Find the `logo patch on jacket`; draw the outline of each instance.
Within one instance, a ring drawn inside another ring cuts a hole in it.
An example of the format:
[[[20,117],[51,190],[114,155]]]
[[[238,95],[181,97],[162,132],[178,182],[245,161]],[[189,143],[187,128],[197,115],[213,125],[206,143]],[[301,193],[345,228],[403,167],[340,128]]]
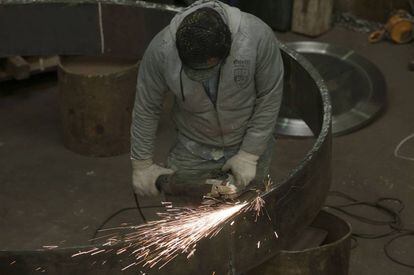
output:
[[[234,69],[234,81],[237,86],[241,88],[246,86],[248,84],[250,77],[250,60],[243,60],[237,59],[233,61]]]

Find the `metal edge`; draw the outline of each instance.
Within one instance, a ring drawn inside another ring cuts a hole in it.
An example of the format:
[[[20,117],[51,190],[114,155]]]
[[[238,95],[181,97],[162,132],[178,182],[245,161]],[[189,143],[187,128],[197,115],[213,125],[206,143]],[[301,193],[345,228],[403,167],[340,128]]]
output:
[[[156,9],[169,11],[176,12],[180,12],[185,8],[179,6],[157,3],[153,3],[148,1],[134,0],[75,0],[77,1],[69,0],[0,0],[0,5],[14,5],[37,4],[55,4],[53,3],[60,4],[74,5],[85,4],[111,4],[127,6],[140,7],[148,9]]]

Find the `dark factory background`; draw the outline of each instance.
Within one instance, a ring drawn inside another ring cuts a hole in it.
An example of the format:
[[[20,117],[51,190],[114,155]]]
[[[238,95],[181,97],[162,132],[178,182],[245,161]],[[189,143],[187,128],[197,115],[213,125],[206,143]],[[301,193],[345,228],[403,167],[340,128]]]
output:
[[[110,0],[104,1],[0,0],[0,274],[259,274],[307,275],[342,274],[414,274],[414,91],[414,0],[234,0],[220,1],[258,17],[272,28],[280,44],[285,74],[282,104],[274,134],[276,141],[270,166],[270,181],[254,195],[262,210],[256,218],[243,210],[215,225],[207,239],[201,237],[169,258],[162,258],[162,246],[155,249],[150,237],[166,240],[169,236],[161,234],[165,224],[157,226],[148,221],[161,220],[157,213],[166,211],[167,192],[186,194],[172,185],[156,197],[136,196],[132,185],[131,148],[131,124],[141,59],[152,38],[168,24],[176,13],[195,2],[190,0],[156,0],[150,1]],[[154,162],[165,165],[169,152],[176,143],[176,126],[170,116],[177,98],[166,92],[155,143]],[[239,206],[248,195],[218,201],[212,208],[178,209],[182,215],[170,216],[171,228],[178,228],[185,223],[181,217],[203,211],[196,219],[202,222],[211,212]]]

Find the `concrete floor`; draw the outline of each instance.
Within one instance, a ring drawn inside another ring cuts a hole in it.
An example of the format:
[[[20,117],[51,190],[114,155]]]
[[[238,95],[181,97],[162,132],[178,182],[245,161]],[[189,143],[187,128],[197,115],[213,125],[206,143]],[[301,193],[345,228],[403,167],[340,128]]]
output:
[[[68,151],[63,145],[60,130],[57,86],[55,77],[46,76],[18,84],[0,86],[0,203],[0,249],[32,249],[47,245],[77,245],[87,243],[96,228],[109,215],[121,208],[134,206],[131,184],[131,171],[128,155],[101,159],[85,157]],[[414,132],[414,111],[412,107],[414,100],[414,72],[407,71],[407,62],[414,57],[414,48],[410,45],[398,46],[387,43],[369,45],[365,35],[337,28],[317,39],[351,48],[368,58],[382,70],[388,83],[388,109],[380,118],[366,128],[352,134],[333,139],[333,176],[332,189],[343,191],[359,199],[370,200],[383,196],[399,197],[407,204],[402,217],[408,227],[414,227],[414,162],[397,158],[392,154],[399,142]],[[414,270],[394,264],[385,257],[382,248],[387,239],[375,240],[360,240],[358,247],[352,251],[351,274],[413,274]],[[273,175],[276,180],[286,177],[289,170],[296,166],[312,144],[312,140],[280,138],[278,142],[273,163]],[[164,114],[157,149],[157,157],[160,162],[164,159],[173,135],[172,128],[168,116]],[[414,241],[406,239],[396,245],[400,258],[409,261],[414,258]],[[122,222],[141,223],[137,213],[132,211],[121,215],[108,226],[116,226]],[[356,231],[385,231],[384,227],[372,228],[351,220]],[[290,41],[310,39],[287,33],[278,35],[281,40]],[[401,148],[404,154],[414,156],[414,139]],[[356,209],[361,213],[378,215],[365,209]],[[150,200],[145,200],[144,205],[155,204]]]
[[[394,157],[394,149],[403,139],[414,133],[414,111],[413,107],[414,97],[413,89],[414,83],[414,72],[407,71],[407,63],[414,58],[414,49],[412,45],[396,45],[386,42],[372,45],[367,42],[367,35],[337,28],[316,39],[316,40],[335,44],[352,49],[370,60],[380,68],[386,79],[388,87],[388,107],[384,114],[377,120],[367,127],[357,132],[333,139],[333,176],[332,189],[342,191],[361,200],[374,200],[379,197],[397,197],[404,201],[406,206],[402,216],[407,227],[414,228],[414,162]],[[388,238],[377,240],[360,240],[358,248],[352,250],[351,269],[350,274],[414,274],[414,270],[397,265],[387,260],[382,248]],[[395,244],[400,258],[413,264],[414,252],[414,240],[406,239]],[[366,226],[350,219],[355,231],[361,232],[386,232],[387,227],[378,227]],[[283,41],[291,41],[312,40],[312,39],[290,33],[277,35]],[[414,157],[414,140],[410,140],[401,149],[402,154]],[[361,214],[371,216],[376,215],[367,209],[354,209]]]

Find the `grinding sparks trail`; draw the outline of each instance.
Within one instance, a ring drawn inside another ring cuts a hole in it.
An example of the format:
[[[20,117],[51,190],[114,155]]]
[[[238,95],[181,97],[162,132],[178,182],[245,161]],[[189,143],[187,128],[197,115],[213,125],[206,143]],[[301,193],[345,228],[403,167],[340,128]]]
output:
[[[125,229],[132,229],[132,232],[121,236],[116,233],[106,237],[108,241],[102,246],[110,248],[117,244],[122,244],[122,247],[114,252],[118,255],[128,253],[134,257],[134,262],[123,269],[124,270],[136,265],[152,268],[158,265],[160,269],[181,254],[187,254],[187,258],[193,256],[196,251],[197,242],[205,238],[213,238],[222,230],[226,223],[231,221],[231,226],[234,222],[232,219],[242,212],[253,211],[256,215],[256,220],[261,214],[265,202],[262,198],[258,197],[251,202],[247,202],[236,204],[222,204],[218,206],[201,206],[196,209],[167,207],[167,213],[158,213],[161,219],[156,221],[152,221],[142,225],[130,227],[125,227]],[[74,257],[87,254],[90,255],[103,252],[102,248],[85,251],[81,251],[71,257]],[[102,230],[109,231],[114,229]]]
[[[125,241],[130,244],[138,246],[135,252],[136,260],[145,262],[144,266],[154,267],[158,262],[165,262],[160,268],[169,262],[181,253],[190,253],[189,256],[195,252],[197,242],[204,238],[216,236],[221,230],[228,219],[232,217],[246,207],[247,203],[229,206],[224,205],[216,209],[211,207],[201,207],[196,210],[187,210],[178,213],[162,215],[164,219],[146,224],[136,228],[135,232],[127,235]]]

